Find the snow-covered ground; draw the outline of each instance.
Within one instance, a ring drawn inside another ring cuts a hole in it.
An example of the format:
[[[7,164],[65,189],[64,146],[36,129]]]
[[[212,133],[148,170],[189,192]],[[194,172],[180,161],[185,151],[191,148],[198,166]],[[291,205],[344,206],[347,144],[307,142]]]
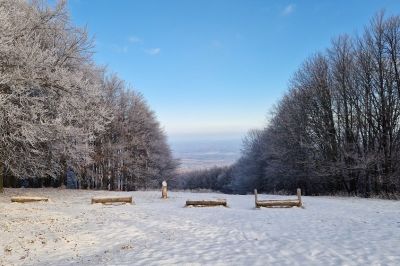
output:
[[[117,192],[49,189],[6,189],[4,194],[0,195],[0,265],[168,265],[172,264],[189,265],[400,265],[400,202],[371,199],[320,197],[304,197],[305,208],[273,209],[255,209],[253,195],[228,195],[213,193],[170,192],[168,200],[161,200],[159,191],[137,192]],[[91,196],[107,196],[124,195],[133,195],[136,205],[90,205]],[[228,199],[229,208],[220,207],[202,208],[183,208],[186,199],[208,199],[211,198],[224,198]],[[50,203],[10,203],[10,197],[16,195],[50,196]],[[281,198],[278,196],[260,195],[261,198]]]

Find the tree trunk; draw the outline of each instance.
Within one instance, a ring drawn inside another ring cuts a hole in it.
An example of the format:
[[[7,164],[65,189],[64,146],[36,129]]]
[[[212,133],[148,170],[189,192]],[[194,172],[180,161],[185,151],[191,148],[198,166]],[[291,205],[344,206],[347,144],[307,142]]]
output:
[[[365,185],[365,197],[368,198],[370,197],[371,191],[371,181],[370,179],[368,169],[366,172],[365,180],[366,178]]]
[[[4,173],[3,169],[3,165],[1,161],[0,162],[0,193],[4,192],[3,191],[3,173]]]

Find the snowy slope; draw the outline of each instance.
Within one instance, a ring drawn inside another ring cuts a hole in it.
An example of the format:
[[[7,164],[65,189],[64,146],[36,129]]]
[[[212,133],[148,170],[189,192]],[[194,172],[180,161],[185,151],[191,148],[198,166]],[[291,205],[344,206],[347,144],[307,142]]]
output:
[[[172,264],[197,265],[400,265],[400,202],[370,199],[315,197],[304,197],[305,209],[298,208],[284,209],[254,209],[254,197],[250,195],[228,195],[213,193],[170,192],[168,201],[160,199],[160,192],[118,192],[45,189],[6,189],[5,194],[0,196],[0,265],[122,265],[168,265]],[[90,197],[102,195],[133,195],[136,205],[105,206],[100,204],[90,205]],[[183,208],[185,200],[190,199],[227,198],[229,207],[195,208]],[[10,196],[17,194],[49,196],[52,200],[47,203],[10,203]],[[264,198],[281,198],[278,196],[260,195]]]

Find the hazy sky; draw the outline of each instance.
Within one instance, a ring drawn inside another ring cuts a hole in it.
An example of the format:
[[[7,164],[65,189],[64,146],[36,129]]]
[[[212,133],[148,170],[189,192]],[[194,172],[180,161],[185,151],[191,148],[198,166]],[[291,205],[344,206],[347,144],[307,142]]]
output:
[[[377,11],[385,9],[387,14],[400,14],[400,0],[352,1],[308,1],[202,0],[160,1],[146,0],[141,1],[129,0],[70,0],[69,5],[73,21],[78,25],[86,25],[96,41],[96,52],[95,59],[98,63],[106,65],[144,95],[170,137],[174,138],[186,135],[196,135],[239,136],[251,128],[260,128],[265,124],[267,115],[272,106],[283,94],[287,87],[288,80],[304,59],[313,53],[327,48],[332,38],[342,33],[361,33],[363,28]]]

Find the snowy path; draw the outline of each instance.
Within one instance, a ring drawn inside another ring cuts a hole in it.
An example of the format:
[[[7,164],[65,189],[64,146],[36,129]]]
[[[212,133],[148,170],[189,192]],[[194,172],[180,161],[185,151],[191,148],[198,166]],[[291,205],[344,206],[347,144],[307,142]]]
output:
[[[254,209],[254,197],[250,195],[226,195],[214,193],[200,193],[170,192],[168,201],[160,199],[160,192],[118,192],[45,189],[6,189],[6,193],[0,196],[0,265],[166,265],[170,264],[201,265],[400,265],[400,202],[371,199],[315,197],[304,197],[305,209],[296,208],[286,209]],[[136,205],[121,205],[115,206],[96,204],[91,206],[90,197],[100,195],[133,195]],[[229,207],[199,208],[183,208],[185,200],[188,199],[227,198]],[[52,200],[47,203],[10,203],[10,195],[23,195],[49,196]],[[260,195],[264,198],[280,198],[276,196]]]

